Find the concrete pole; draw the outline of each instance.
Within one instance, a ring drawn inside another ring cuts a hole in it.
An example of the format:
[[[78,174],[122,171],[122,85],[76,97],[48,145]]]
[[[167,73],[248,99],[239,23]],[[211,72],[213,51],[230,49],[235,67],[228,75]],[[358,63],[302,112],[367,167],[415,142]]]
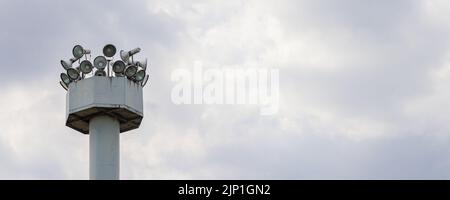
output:
[[[120,129],[120,125],[118,120],[107,116],[98,116],[91,119],[89,123],[89,143],[90,153],[89,157],[90,161],[90,180],[119,180],[119,168],[120,164],[119,161],[120,157],[119,152],[120,144],[119,139]]]

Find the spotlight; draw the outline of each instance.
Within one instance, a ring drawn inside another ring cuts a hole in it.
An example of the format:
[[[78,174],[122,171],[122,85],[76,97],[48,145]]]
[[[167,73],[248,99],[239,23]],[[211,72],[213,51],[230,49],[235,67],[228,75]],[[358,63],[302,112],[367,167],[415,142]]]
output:
[[[67,74],[71,80],[77,80],[79,77],[79,73],[76,69],[72,68],[68,68],[70,69],[67,69]]]
[[[61,61],[60,60],[61,64],[65,70],[66,70],[72,67],[72,64],[78,60],[80,58],[72,58],[68,61],[62,60]]]
[[[115,46],[111,44],[107,44],[103,49],[103,54],[107,57],[113,57],[116,53],[116,48]]]
[[[68,90],[68,86],[64,83],[61,81],[59,81],[60,85],[67,91]]]
[[[70,78],[67,74],[63,73],[62,74],[61,72],[60,77],[62,81],[66,86],[70,84],[71,83],[71,79]]]
[[[141,84],[141,85],[143,88],[146,84],[149,78],[149,75],[147,75]]]
[[[138,70],[140,71],[136,72],[135,76],[135,80],[138,82],[142,81],[145,77],[146,75],[145,70]]]
[[[122,51],[117,52],[118,49],[112,44],[106,44],[103,48],[103,55],[94,57],[96,58],[92,62],[91,57],[91,50],[83,48],[81,45],[75,45],[72,50],[73,57],[67,60],[61,60],[60,63],[66,72],[60,74],[60,84],[64,89],[68,90],[70,84],[86,78],[87,73],[88,74],[94,73],[95,76],[116,77],[127,77],[127,79],[139,84],[143,87],[145,86],[149,78],[149,76],[146,71],[148,64],[148,60],[134,61],[133,56],[141,51],[141,48],[135,48],[128,51],[120,50]],[[113,57],[118,53],[119,53],[120,58],[113,62]],[[78,61],[79,66],[75,68],[74,63]],[[111,68],[114,73],[114,75],[110,73]],[[86,57],[86,60],[81,58]],[[87,56],[89,53],[89,59]]]
[[[107,65],[107,61],[105,57],[103,56],[97,56],[94,60],[94,65],[97,69],[101,69],[100,70],[105,68]]]
[[[141,49],[139,48],[135,48],[135,49],[128,51],[121,50],[120,53],[121,58],[124,62],[128,63],[129,57],[133,56],[134,54],[139,53]]]
[[[113,65],[113,71],[116,73],[123,74],[125,70],[126,66],[124,62],[119,60],[120,61],[115,61]]]
[[[84,74],[90,73],[92,71],[93,67],[91,62],[87,60],[85,60],[81,62],[79,67],[81,72]]]
[[[143,60],[145,61],[137,61],[132,63],[132,64],[142,68],[144,70],[146,70],[147,64],[147,59]]]
[[[98,70],[95,72],[95,76],[106,76],[106,72],[103,70]]]
[[[74,57],[78,59],[82,57],[85,54],[90,54],[90,50],[86,49],[84,49],[81,45],[78,45],[74,46],[74,47],[72,51]]]
[[[131,78],[135,75],[137,71],[137,67],[133,65],[131,65],[127,67],[125,71],[125,75],[129,78]]]

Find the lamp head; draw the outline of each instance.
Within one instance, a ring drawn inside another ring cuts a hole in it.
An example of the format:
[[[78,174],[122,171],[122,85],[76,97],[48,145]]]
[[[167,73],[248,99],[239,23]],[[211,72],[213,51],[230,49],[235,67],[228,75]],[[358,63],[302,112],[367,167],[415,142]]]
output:
[[[61,81],[59,81],[60,85],[67,91],[68,90],[68,86],[64,83]]]
[[[67,74],[71,80],[75,80],[79,79],[80,76],[78,71],[77,70],[73,68],[69,68],[68,70],[67,68]]]
[[[137,67],[134,65],[130,65],[126,68],[125,73],[125,75],[129,78],[131,78],[135,75],[137,71]]]
[[[61,80],[66,86],[70,84],[72,82],[69,76],[65,73],[61,73],[60,76]]]
[[[81,62],[79,67],[81,72],[84,74],[90,73],[92,71],[93,67],[91,62],[87,60],[85,60]]]
[[[62,66],[66,71],[67,69],[72,67],[72,64],[78,60],[77,58],[72,58],[68,61],[62,60],[60,62]]]
[[[133,76],[135,76],[135,80],[138,82],[142,81],[142,79],[143,81],[146,75],[145,70],[140,70]]]
[[[101,69],[100,70],[105,68],[107,65],[107,61],[105,57],[103,56],[97,56],[94,60],[94,65],[97,69]]]
[[[128,62],[130,56],[129,56],[128,52],[127,52],[123,50],[120,51],[120,56],[122,60],[122,61],[127,62]]]
[[[78,59],[82,57],[83,57],[84,54],[90,54],[90,50],[86,49],[84,49],[81,45],[78,45],[74,46],[74,47],[72,51],[74,57]]]
[[[129,51],[125,51],[121,50],[120,53],[121,59],[126,63],[128,63],[130,57],[137,53],[139,53],[141,49],[140,48],[137,48],[133,49]]]
[[[119,61],[115,61],[113,65],[113,71],[116,73],[123,74],[125,70],[126,66],[126,65],[123,61],[117,60]]]
[[[103,49],[103,54],[107,57],[113,57],[116,53],[116,48],[115,46],[111,44],[107,44]]]
[[[143,60],[145,61],[137,61],[133,63],[135,65],[142,68],[144,70],[146,70],[147,66],[147,59]]]

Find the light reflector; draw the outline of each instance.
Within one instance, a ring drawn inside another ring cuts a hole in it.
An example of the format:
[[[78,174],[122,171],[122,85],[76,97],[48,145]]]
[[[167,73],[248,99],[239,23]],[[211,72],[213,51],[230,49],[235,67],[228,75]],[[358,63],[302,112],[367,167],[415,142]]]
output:
[[[77,58],[72,58],[68,61],[63,60],[59,61],[61,62],[61,64],[65,70],[66,70],[72,67],[72,64],[78,60]]]
[[[74,46],[74,47],[72,51],[74,57],[78,59],[82,57],[83,57],[84,54],[89,54],[90,52],[90,50],[84,49],[81,45],[78,45]]]
[[[113,57],[116,53],[116,48],[115,46],[111,44],[107,44],[103,49],[103,54],[107,57]]]
[[[72,68],[68,68],[70,69],[67,69],[67,74],[71,80],[77,80],[79,77],[79,73],[76,69]]]
[[[113,71],[116,73],[124,73],[126,66],[124,62],[119,60],[120,61],[115,61],[113,65]]]
[[[140,71],[136,72],[135,76],[135,80],[138,82],[142,81],[145,77],[146,75],[145,70],[138,70]]]
[[[135,75],[137,71],[137,67],[133,65],[131,65],[127,67],[125,71],[125,75],[129,78],[131,78]]]
[[[143,60],[145,61],[136,61],[132,63],[137,66],[143,68],[141,69],[146,70],[147,66],[147,59]]]
[[[93,68],[92,63],[90,62],[91,61],[85,60],[81,62],[80,65],[80,69],[82,73],[86,74],[91,72]]]
[[[97,56],[94,60],[94,66],[98,69],[100,70],[105,68],[107,65],[107,61],[105,57],[103,56]]]
[[[129,51],[127,51],[121,50],[120,53],[121,58],[124,62],[128,63],[130,57],[137,53],[139,53],[141,49],[140,48],[136,48]]]
[[[67,91],[68,90],[68,86],[64,83],[61,81],[59,81],[60,85]]]
[[[61,79],[63,83],[66,83],[64,84],[69,85],[71,81],[70,77],[66,74],[65,73],[61,73],[60,76]]]

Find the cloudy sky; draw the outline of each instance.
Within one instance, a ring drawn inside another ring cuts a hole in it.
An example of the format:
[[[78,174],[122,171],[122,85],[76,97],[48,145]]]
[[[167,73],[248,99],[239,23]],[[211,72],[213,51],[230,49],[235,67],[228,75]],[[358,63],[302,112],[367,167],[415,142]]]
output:
[[[120,49],[142,48],[139,58],[149,57],[151,80],[144,89],[144,118],[140,128],[121,135],[121,179],[450,179],[450,2],[445,0],[320,0],[265,1],[255,0],[202,1],[162,0],[134,1],[100,1],[0,0],[0,55],[2,76],[0,80],[0,179],[89,179],[88,137],[65,126],[65,91],[59,86],[59,75],[63,70],[58,61],[71,57],[71,47],[80,43],[99,55],[104,44],[113,43]],[[204,63],[204,68],[235,66],[243,68],[250,66],[280,69],[280,110],[276,115],[261,116],[257,105],[175,105],[170,98],[171,91],[176,83],[171,80],[171,73],[178,68],[192,69],[197,61]]]

